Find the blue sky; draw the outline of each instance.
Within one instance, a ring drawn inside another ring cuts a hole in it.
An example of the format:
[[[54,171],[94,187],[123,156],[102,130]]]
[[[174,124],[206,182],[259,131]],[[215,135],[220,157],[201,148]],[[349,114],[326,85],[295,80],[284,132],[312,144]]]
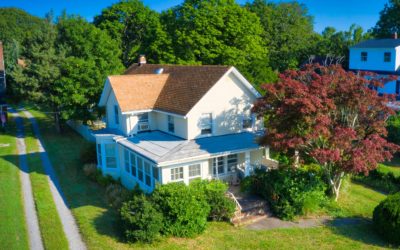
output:
[[[317,32],[321,32],[326,26],[332,26],[339,30],[346,30],[351,24],[355,23],[360,25],[366,30],[374,26],[379,17],[379,13],[383,8],[387,0],[298,0],[303,3],[308,7],[310,14],[315,17],[314,24],[314,28]],[[57,15],[65,8],[68,14],[78,14],[90,20],[96,15],[100,13],[102,9],[118,1],[116,0],[51,0],[0,0],[0,7],[18,7],[34,15],[43,16],[52,8]],[[182,2],[182,0],[144,0],[145,4],[155,10],[161,11]],[[248,0],[237,0],[237,2],[243,4]],[[279,0],[273,2],[280,2]]]

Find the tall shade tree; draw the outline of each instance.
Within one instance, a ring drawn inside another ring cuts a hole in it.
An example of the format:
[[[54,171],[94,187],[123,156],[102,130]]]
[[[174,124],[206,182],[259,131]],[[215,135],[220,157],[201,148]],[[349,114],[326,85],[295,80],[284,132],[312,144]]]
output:
[[[282,71],[291,68],[297,68],[303,61],[307,59],[309,50],[312,46],[313,37],[315,36],[313,29],[313,18],[308,13],[306,6],[295,1],[290,3],[273,3],[266,0],[255,0],[251,3],[247,3],[246,8],[257,15],[260,18],[263,29],[263,37],[269,49],[270,57],[270,65],[275,69]]]
[[[262,37],[263,29],[257,16],[237,4],[232,0],[185,0],[182,4],[172,8],[162,13],[162,19],[173,42],[174,53],[176,57],[176,63],[183,64],[217,64],[234,65],[252,81],[257,82],[270,80],[267,79],[274,75],[268,65],[268,58],[267,49]]]
[[[124,65],[129,66],[138,58],[139,54],[145,54],[148,61],[152,63],[165,63],[172,62],[174,58],[171,49],[171,43],[160,21],[158,13],[145,6],[140,0],[123,0],[103,10],[102,13],[94,18],[94,24],[101,29],[106,30],[111,37],[118,41],[122,53],[121,58]]]
[[[352,72],[348,72],[338,65],[331,65],[327,67],[316,65],[307,65],[304,69],[296,71],[289,70],[280,75],[278,83],[265,85],[266,95],[256,103],[253,111],[260,116],[267,118],[266,127],[266,132],[259,142],[265,145],[269,144],[273,149],[296,155],[297,151],[303,160],[310,159],[314,162],[320,164],[325,173],[333,194],[338,198],[341,184],[344,176],[350,173],[362,173],[366,174],[377,167],[377,163],[390,159],[393,153],[399,149],[397,145],[387,142],[385,138],[386,134],[385,121],[394,112],[387,107],[388,97],[379,95],[367,86],[382,86],[382,82],[372,73],[357,75]]]
[[[59,112],[61,106],[65,101],[62,89],[63,87],[59,80],[61,76],[60,67],[64,59],[65,59],[64,54],[56,49],[57,30],[53,23],[49,20],[53,17],[49,17],[42,28],[35,32],[29,42],[25,44],[25,51],[24,56],[26,59],[26,66],[17,66],[10,74],[15,82],[13,86],[13,93],[20,98],[24,98],[33,102],[43,104],[52,108],[52,109],[57,130],[60,131]]]
[[[91,111],[96,108],[105,80],[108,75],[117,74],[121,73],[124,68],[119,59],[120,51],[117,44],[106,32],[99,29],[82,18],[75,16],[68,17],[63,16],[59,18],[57,26],[58,32],[57,46],[59,50],[65,51],[65,59],[60,66],[61,73],[60,80],[65,98],[70,98],[63,105],[63,119],[67,119],[72,118],[82,120],[91,119]]]
[[[373,33],[374,36],[378,38],[391,38],[395,32],[400,33],[400,17],[399,19],[400,11],[400,0],[388,0],[390,1],[386,4],[385,4],[384,8],[380,13],[380,17],[374,28],[372,29]]]

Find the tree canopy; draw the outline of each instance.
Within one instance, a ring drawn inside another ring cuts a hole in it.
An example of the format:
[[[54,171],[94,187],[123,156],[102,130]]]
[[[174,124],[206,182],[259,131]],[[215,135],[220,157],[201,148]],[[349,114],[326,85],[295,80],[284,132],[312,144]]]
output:
[[[118,41],[122,53],[121,57],[123,64],[127,67],[137,60],[139,54],[145,54],[147,59],[151,63],[155,63],[172,62],[174,57],[171,50],[171,42],[164,29],[160,21],[159,14],[147,7],[139,0],[124,0],[110,6],[102,11],[102,13],[94,18],[94,24],[101,29],[106,30],[111,37]]]
[[[395,32],[400,33],[400,17],[399,19],[400,11],[400,0],[388,0],[390,1],[386,4],[385,4],[384,8],[380,13],[380,17],[377,23],[373,29],[372,30],[375,37],[380,38],[391,38]]]
[[[385,137],[387,133],[385,126],[385,121],[393,112],[386,104],[390,98],[386,96],[379,96],[375,90],[368,88],[368,86],[382,86],[382,82],[390,79],[377,78],[375,74],[369,73],[358,75],[346,71],[339,65],[322,66],[316,65],[307,65],[303,70],[289,70],[280,75],[278,83],[263,86],[267,91],[263,98],[256,103],[253,111],[259,115],[267,118],[266,127],[267,132],[262,138],[261,143],[270,145],[274,149],[294,155],[298,151],[303,160],[317,163],[322,166],[334,194],[338,197],[342,178],[347,173],[367,173],[377,167],[377,163],[390,159],[399,146],[386,141]]]

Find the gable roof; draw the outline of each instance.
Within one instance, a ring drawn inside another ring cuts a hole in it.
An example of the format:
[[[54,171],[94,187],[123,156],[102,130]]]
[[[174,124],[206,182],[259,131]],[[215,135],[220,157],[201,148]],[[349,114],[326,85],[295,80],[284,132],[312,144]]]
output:
[[[126,112],[136,110],[153,109],[159,97],[161,92],[165,85],[170,74],[142,74],[140,75],[127,75],[109,76],[108,80],[116,98],[122,112]]]
[[[371,39],[359,43],[351,47],[352,48],[394,48],[400,46],[400,39]]]
[[[155,74],[156,70],[163,69],[163,74],[170,74],[154,106],[155,109],[161,110],[182,115],[186,115],[193,107],[208,91],[214,85],[225,75],[231,67],[229,66],[205,66],[201,65],[195,66],[173,65],[147,64],[134,64],[124,73],[127,75]]]

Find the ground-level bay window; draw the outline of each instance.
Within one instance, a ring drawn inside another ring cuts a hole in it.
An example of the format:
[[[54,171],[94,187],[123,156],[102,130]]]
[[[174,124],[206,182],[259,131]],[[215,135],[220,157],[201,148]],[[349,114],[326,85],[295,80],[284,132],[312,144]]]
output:
[[[238,155],[236,154],[232,154],[227,156],[222,156],[214,158],[213,159],[213,175],[216,176],[229,174],[235,171],[237,167],[238,163]]]
[[[144,178],[143,169],[144,168],[143,159],[141,157],[137,157],[138,174],[138,177],[139,181],[144,182]]]
[[[105,144],[105,149],[106,163],[106,167],[109,168],[115,168],[117,167],[116,158],[116,149],[115,144]]]
[[[124,151],[124,163],[125,171],[128,173],[130,173],[130,159],[129,152],[126,148]]]
[[[151,168],[150,164],[146,161],[144,163],[145,180],[145,184],[148,186],[152,186],[151,183]]]
[[[131,175],[136,178],[137,176],[137,172],[136,155],[134,153],[130,153],[130,161]]]

